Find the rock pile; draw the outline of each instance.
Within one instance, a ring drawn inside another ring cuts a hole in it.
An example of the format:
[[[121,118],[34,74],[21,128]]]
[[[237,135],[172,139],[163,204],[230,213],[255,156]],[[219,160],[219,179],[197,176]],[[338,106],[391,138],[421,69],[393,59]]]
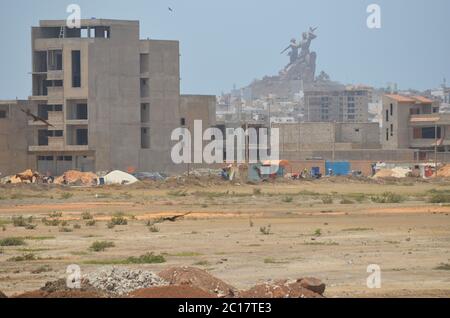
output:
[[[124,295],[133,291],[146,288],[158,286],[165,286],[169,284],[151,271],[135,270],[111,267],[102,269],[99,271],[85,275],[84,279],[89,282],[90,285],[97,289],[118,295]]]

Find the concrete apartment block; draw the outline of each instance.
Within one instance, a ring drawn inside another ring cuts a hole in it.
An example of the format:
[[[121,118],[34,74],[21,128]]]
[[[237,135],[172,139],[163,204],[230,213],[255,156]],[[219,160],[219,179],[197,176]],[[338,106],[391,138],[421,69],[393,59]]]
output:
[[[27,152],[28,144],[28,120],[26,114],[19,110],[21,108],[25,108],[28,101],[18,100],[4,101],[0,101],[0,177],[18,172],[16,169],[24,169],[29,165]]]
[[[384,149],[414,149],[416,152],[416,158],[420,160],[429,160],[434,158],[434,153],[436,149],[441,159],[448,160],[450,153],[450,115],[439,113],[439,104],[427,98],[420,96],[407,96],[391,94],[383,97],[382,121],[381,142]]]
[[[117,169],[132,171],[157,171],[174,172],[180,169],[171,162],[170,153],[174,143],[170,139],[173,130],[181,126],[179,45],[178,41],[148,40],[139,40],[139,21],[91,19],[81,21],[81,29],[68,29],[64,20],[40,21],[39,27],[33,27],[31,32],[32,48],[32,93],[26,106],[32,113],[47,121],[50,125],[23,116],[9,119],[18,127],[24,126],[27,136],[27,145],[22,156],[27,157],[27,168],[35,169],[44,174],[58,175],[69,169],[85,171],[105,171]],[[215,96],[209,96],[204,99],[197,99],[189,103],[193,111],[183,106],[184,120],[190,120],[190,116],[202,112],[207,115],[207,125],[215,112],[210,102]],[[16,172],[24,168],[20,165],[10,169],[0,163],[0,171]],[[6,147],[0,144],[2,152]]]
[[[306,122],[368,122],[368,107],[371,96],[371,90],[368,88],[361,88],[347,87],[349,88],[335,89],[314,89],[305,91],[305,96],[304,117]]]

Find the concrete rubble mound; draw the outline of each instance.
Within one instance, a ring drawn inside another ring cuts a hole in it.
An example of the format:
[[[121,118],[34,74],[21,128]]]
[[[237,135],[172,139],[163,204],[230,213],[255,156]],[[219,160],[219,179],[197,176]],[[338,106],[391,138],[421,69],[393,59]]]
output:
[[[31,183],[35,183],[39,180],[40,176],[37,172],[35,172],[30,169],[29,169],[15,175],[5,177],[1,179],[0,183],[3,184],[8,184]]]
[[[438,170],[438,176],[441,177],[450,177],[450,165],[446,165],[442,167]]]
[[[73,185],[77,184],[84,185],[95,185],[97,182],[97,175],[91,172],[82,172],[73,170],[65,172],[62,176],[56,178],[54,181],[55,184],[62,184]]]
[[[287,280],[271,281],[259,284],[245,291],[240,291],[225,282],[198,268],[186,267],[172,267],[162,271],[157,275],[149,271],[112,267],[105,267],[99,270],[83,276],[80,289],[68,289],[65,279],[48,282],[39,290],[31,291],[12,297],[19,298],[187,298],[301,298],[322,298],[326,287],[324,283],[318,279],[309,277],[291,281]],[[7,297],[0,293],[0,297]]]
[[[169,268],[159,273],[160,277],[172,285],[185,285],[199,288],[209,293],[215,294],[219,297],[234,297],[238,292],[235,288],[205,271],[197,268],[189,267],[172,267],[174,268]]]
[[[151,287],[168,285],[168,283],[152,272],[148,271],[111,267],[107,267],[95,272],[85,275],[84,279],[92,286],[97,289],[102,290],[117,295],[124,295],[137,290]]]
[[[396,167],[392,169],[381,169],[375,174],[373,178],[375,179],[392,178],[396,178],[398,179],[405,178],[411,175],[412,171],[410,168],[398,167]]]

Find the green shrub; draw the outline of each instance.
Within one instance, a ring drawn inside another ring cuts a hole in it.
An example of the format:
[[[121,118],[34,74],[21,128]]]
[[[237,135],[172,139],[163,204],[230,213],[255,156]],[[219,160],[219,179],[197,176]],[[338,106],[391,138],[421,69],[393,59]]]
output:
[[[114,216],[113,218],[112,216],[110,223],[114,224],[112,225],[116,225],[120,226],[123,225],[127,225],[128,223],[127,219],[125,217],[121,216]]]
[[[253,191],[253,195],[261,195],[262,193],[261,189],[257,188],[254,188]]]
[[[113,242],[103,241],[97,241],[91,244],[93,245],[90,246],[90,250],[97,252],[99,252],[103,251],[108,248],[115,247],[115,245]]]
[[[0,240],[0,246],[21,246],[26,244],[23,238],[22,238],[8,237],[10,238],[5,238]]]
[[[446,194],[440,193],[442,194],[434,194],[430,199],[429,197],[429,202],[432,203],[450,203],[450,194]]]
[[[95,226],[96,222],[95,220],[90,220],[86,222],[85,225],[88,226]]]
[[[79,224],[74,224],[73,227],[75,229],[81,229],[81,225]]]
[[[374,202],[377,203],[385,204],[386,203],[400,203],[404,201],[405,200],[403,196],[390,192],[386,192],[378,196],[374,196],[370,199]]]
[[[316,229],[314,233],[315,234],[313,235],[318,237],[322,235],[322,233],[321,229]]]
[[[82,215],[82,219],[85,220],[92,220],[93,218],[93,216],[88,212],[83,212]]]
[[[152,226],[150,226],[149,229],[150,232],[155,233],[160,232],[160,231],[159,227],[158,227],[154,225]]]
[[[59,232],[66,233],[74,232],[73,231],[73,229],[65,227],[63,227],[59,229]]]
[[[74,196],[72,195],[74,194],[66,192],[61,195],[61,199],[64,199],[65,200],[70,198]]]
[[[270,235],[271,233],[271,225],[266,226],[268,227],[262,226],[264,227],[260,227],[260,232],[264,235]]]
[[[166,261],[163,255],[156,255],[153,253],[147,253],[138,257],[131,257],[127,258],[127,263],[132,264],[147,264],[162,263],[166,262]]]

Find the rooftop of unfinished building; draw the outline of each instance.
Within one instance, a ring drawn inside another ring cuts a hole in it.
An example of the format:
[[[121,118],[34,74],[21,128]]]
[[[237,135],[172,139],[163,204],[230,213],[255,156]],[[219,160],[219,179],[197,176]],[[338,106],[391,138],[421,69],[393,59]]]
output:
[[[118,25],[119,27],[120,25],[124,26],[139,25],[139,20],[126,20],[106,19],[102,19],[92,18],[90,19],[81,19],[81,27],[93,27]],[[41,27],[57,27],[66,26],[67,22],[66,20],[40,20],[39,25]]]
[[[432,104],[433,100],[427,98],[422,96],[412,96],[396,94],[387,94],[385,96],[399,103],[405,103],[410,104],[414,103],[419,104]]]

